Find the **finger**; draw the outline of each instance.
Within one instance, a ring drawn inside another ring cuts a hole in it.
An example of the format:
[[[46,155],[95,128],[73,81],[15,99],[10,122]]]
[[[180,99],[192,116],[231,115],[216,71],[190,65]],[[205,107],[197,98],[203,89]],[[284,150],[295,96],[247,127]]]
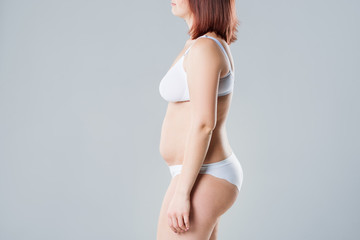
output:
[[[176,216],[172,216],[174,217],[172,219],[174,228],[178,231],[176,232],[181,232],[181,229],[179,228]]]
[[[178,221],[178,225],[181,230],[186,231],[186,229],[183,219],[183,215],[179,215],[177,219]]]
[[[170,217],[168,217],[168,224],[169,226],[172,230],[173,231],[176,233],[177,232],[173,225],[172,218]]]
[[[189,215],[190,214],[184,214],[184,221],[186,229],[188,230],[190,226]]]

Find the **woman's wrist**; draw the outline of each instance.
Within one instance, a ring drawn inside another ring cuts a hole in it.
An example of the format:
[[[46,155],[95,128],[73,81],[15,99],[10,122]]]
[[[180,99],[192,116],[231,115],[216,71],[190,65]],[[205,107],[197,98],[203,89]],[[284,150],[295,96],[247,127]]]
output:
[[[180,191],[179,190],[175,191],[175,194],[174,194],[177,198],[190,199],[190,193],[184,191]]]

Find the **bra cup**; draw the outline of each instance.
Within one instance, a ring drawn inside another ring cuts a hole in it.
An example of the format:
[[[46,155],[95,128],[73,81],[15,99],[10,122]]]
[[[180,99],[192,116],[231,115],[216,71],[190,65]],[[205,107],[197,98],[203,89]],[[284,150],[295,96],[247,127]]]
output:
[[[182,70],[180,67],[182,64],[182,59],[181,59],[169,70],[161,81],[159,86],[159,90],[161,95],[165,100],[173,102],[179,101],[183,98],[184,94],[187,90],[187,83],[184,84],[184,78],[186,81],[186,75]]]

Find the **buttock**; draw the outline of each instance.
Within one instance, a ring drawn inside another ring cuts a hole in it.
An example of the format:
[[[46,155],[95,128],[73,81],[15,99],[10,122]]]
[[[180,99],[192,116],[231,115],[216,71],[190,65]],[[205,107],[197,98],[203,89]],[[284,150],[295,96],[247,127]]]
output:
[[[239,160],[233,151],[230,156],[223,160],[213,163],[203,164],[200,169],[199,174],[209,174],[218,178],[227,180],[229,182],[235,185],[240,192],[243,181],[243,170]],[[172,178],[181,173],[182,165],[173,165],[169,166],[168,165]]]

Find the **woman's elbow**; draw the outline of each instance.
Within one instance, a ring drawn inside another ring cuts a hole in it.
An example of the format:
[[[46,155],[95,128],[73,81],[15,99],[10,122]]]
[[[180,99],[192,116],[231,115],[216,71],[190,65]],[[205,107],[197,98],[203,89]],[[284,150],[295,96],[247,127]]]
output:
[[[216,123],[211,121],[202,121],[204,122],[200,122],[196,124],[195,123],[195,128],[203,132],[207,132],[205,133],[211,134],[215,128],[216,127]]]

